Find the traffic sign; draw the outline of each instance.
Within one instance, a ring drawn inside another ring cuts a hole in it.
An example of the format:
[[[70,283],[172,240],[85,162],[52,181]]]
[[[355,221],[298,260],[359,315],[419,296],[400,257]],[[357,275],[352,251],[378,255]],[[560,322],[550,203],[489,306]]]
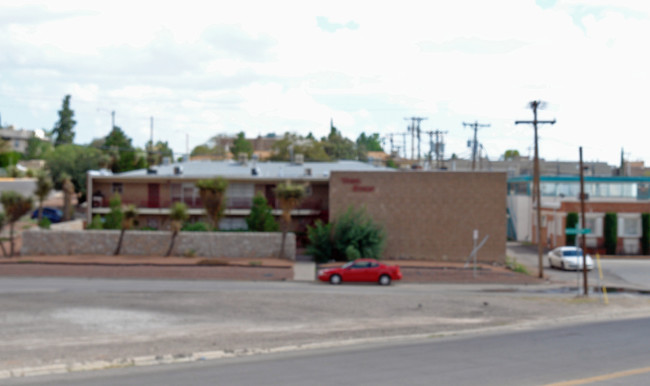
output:
[[[565,232],[567,234],[565,235],[570,235],[587,234],[591,233],[591,229],[587,228],[583,229],[577,228],[566,228]]]

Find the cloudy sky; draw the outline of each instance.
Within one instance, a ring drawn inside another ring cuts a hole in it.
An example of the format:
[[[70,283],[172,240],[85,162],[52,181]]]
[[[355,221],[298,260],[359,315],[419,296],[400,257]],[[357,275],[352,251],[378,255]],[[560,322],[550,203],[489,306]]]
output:
[[[446,155],[471,156],[466,142],[473,134],[462,122],[491,124],[477,133],[488,157],[496,160],[507,149],[517,149],[524,155],[532,153],[533,126],[514,124],[515,120],[532,120],[529,100],[546,100],[546,109],[539,112],[539,119],[557,119],[557,124],[540,126],[540,155],[549,160],[577,160],[579,146],[583,146],[585,159],[619,163],[622,147],[629,159],[650,162],[648,120],[650,80],[650,1],[612,0],[382,1],[191,1],[175,2],[123,1],[0,1],[0,113],[3,124],[29,129],[52,129],[64,95],[70,94],[77,121],[75,143],[85,143],[109,133],[113,110],[117,124],[141,147],[150,137],[150,117],[154,117],[154,140],[168,140],[176,152],[184,152],[218,134],[233,134],[244,130],[248,137],[288,131],[321,136],[328,133],[330,120],[351,140],[362,132],[405,133],[408,116],[425,117],[421,129],[446,131]],[[395,146],[402,143],[401,137],[395,137]]]

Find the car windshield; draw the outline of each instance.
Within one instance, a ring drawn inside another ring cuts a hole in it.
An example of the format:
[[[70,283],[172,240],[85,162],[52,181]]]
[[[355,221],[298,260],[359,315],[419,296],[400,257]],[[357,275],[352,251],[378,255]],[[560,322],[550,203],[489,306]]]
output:
[[[573,249],[569,250],[564,250],[562,254],[563,254],[563,256],[571,257],[574,256],[582,256],[582,250],[580,249]]]

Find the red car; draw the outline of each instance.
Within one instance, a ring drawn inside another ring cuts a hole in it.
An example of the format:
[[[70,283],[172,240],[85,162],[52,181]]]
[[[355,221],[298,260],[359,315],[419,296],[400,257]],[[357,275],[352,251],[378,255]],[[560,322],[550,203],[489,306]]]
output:
[[[400,280],[402,276],[399,266],[389,266],[381,263],[373,259],[360,259],[346,263],[341,267],[322,269],[318,271],[318,279],[324,281],[328,281],[332,284],[339,284],[342,282],[376,282],[382,285],[389,285],[394,280]]]

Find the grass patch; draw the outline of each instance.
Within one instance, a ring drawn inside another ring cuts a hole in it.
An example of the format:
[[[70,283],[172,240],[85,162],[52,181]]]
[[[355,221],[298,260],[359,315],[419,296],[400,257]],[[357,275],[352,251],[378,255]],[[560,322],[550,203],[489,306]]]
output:
[[[530,275],[530,274],[527,269],[523,264],[517,262],[517,259],[510,256],[506,256],[506,267],[514,272],[521,273],[526,275]]]
[[[262,262],[260,261],[250,261],[249,264],[251,266],[256,266],[254,267],[262,266]]]

